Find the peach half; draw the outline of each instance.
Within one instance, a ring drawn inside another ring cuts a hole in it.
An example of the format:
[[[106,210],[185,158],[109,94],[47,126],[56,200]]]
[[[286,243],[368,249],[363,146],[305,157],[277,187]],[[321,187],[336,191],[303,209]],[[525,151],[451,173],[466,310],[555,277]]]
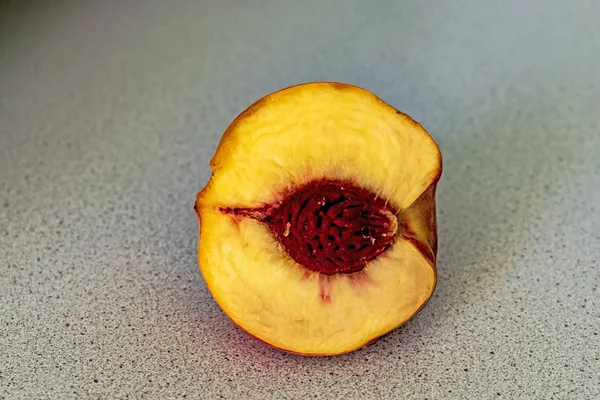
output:
[[[364,89],[342,83],[316,82],[287,88],[260,99],[239,115],[226,130],[210,163],[213,173],[206,187],[198,194],[195,205],[200,224],[198,257],[201,271],[211,293],[224,312],[243,330],[272,346],[286,351],[308,355],[333,355],[353,351],[398,327],[415,315],[431,297],[436,284],[437,229],[436,225],[435,190],[442,171],[441,154],[433,139],[418,123]]]

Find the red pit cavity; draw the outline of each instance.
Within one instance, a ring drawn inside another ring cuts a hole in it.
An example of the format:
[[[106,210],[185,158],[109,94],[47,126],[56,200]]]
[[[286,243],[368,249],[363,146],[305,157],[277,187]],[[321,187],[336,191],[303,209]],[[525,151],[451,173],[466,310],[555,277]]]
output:
[[[279,205],[256,208],[219,208],[223,212],[242,217],[253,218],[267,224],[290,257],[308,269],[326,275],[360,272],[365,266],[367,262],[373,260],[391,246],[398,232],[399,225],[395,210],[383,199],[368,191],[348,182],[323,180],[312,182],[297,189],[285,198]]]
[[[264,220],[290,257],[308,269],[327,275],[338,273],[351,273],[361,271],[369,260],[373,260],[387,249],[394,242],[398,229],[398,221],[394,211],[385,200],[366,190],[346,182],[330,181],[319,181],[309,183],[290,194],[279,206],[272,208]]]

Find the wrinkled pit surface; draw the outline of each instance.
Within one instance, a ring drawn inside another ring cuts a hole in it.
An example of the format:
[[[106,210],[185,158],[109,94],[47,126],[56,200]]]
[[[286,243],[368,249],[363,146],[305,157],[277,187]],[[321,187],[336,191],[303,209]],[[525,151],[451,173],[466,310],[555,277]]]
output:
[[[309,183],[292,192],[279,204],[252,209],[244,208],[221,208],[222,212],[256,219],[267,224],[288,255],[298,263],[311,270],[327,275],[339,273],[351,273],[361,271],[369,261],[373,260],[391,246],[398,233],[399,225],[396,213],[386,200],[378,197],[373,193],[348,182],[322,180]]]
[[[308,269],[328,275],[339,273],[349,273],[361,271],[369,260],[373,260],[387,249],[393,242],[398,230],[398,221],[393,210],[387,205],[385,200],[366,190],[347,182],[329,181],[316,181],[308,184],[291,193],[280,205],[272,209],[265,221],[290,257]]]

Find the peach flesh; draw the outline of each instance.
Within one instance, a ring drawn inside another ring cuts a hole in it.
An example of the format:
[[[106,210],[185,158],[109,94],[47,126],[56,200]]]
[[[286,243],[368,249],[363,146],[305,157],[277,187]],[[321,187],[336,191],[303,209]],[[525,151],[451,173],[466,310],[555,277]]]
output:
[[[365,189],[361,188],[350,182],[327,180],[316,180],[296,189],[286,196],[283,201],[277,204],[252,209],[246,208],[221,208],[222,212],[254,218],[267,224],[288,255],[299,264],[313,271],[326,275],[332,275],[338,273],[354,273],[362,270],[368,262],[376,258],[391,246],[398,232],[398,222],[395,211],[386,200]]]

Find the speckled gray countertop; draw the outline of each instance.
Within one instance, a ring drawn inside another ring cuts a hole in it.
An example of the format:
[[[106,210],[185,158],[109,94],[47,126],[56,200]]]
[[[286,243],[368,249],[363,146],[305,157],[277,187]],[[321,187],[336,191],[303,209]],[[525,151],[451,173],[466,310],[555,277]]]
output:
[[[15,1],[0,2],[0,399],[162,399],[189,398],[286,399],[373,398],[440,399],[600,399],[600,23],[600,2],[596,1],[287,1]],[[196,193],[209,178],[208,161],[228,123],[252,101],[279,88],[311,80],[337,80],[365,87],[420,121],[440,144],[446,166],[439,188],[439,285],[430,303],[414,320],[359,352],[332,358],[308,358],[285,354],[265,346],[242,333],[221,312],[205,287],[196,262],[197,221],[192,207]]]

